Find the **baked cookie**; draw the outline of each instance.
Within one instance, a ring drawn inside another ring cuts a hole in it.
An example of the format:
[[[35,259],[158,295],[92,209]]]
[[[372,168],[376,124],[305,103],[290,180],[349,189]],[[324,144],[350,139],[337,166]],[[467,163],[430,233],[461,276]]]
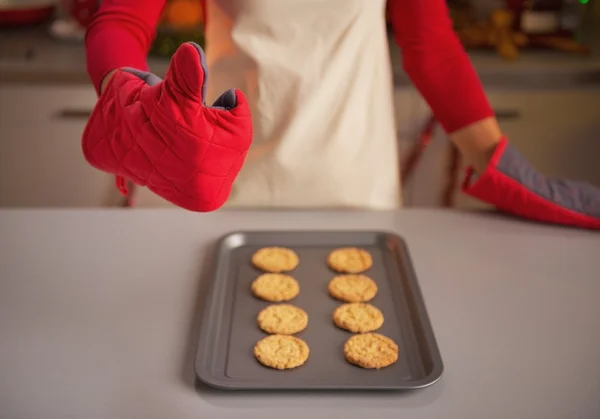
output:
[[[288,301],[294,298],[299,294],[300,290],[298,282],[291,276],[284,274],[269,273],[261,275],[252,282],[251,287],[252,293],[257,297],[270,302],[279,302]]]
[[[350,363],[363,368],[372,369],[378,369],[386,367],[395,363],[398,359],[398,346],[389,338],[380,334],[374,333],[366,333],[352,336],[346,342],[344,346],[344,353],[346,360]]]
[[[258,326],[265,332],[272,334],[291,335],[299,332],[305,329],[308,324],[308,316],[305,311],[291,304],[278,304],[271,305],[260,311],[257,317]]]
[[[266,272],[278,273],[290,271],[296,268],[299,262],[299,259],[297,255],[293,250],[281,247],[268,247],[257,250],[251,258],[253,266]]]
[[[335,325],[340,328],[355,333],[362,333],[375,331],[383,325],[384,321],[384,317],[381,311],[376,307],[370,304],[362,303],[350,303],[339,306],[333,313],[333,320]]]
[[[367,251],[359,248],[352,248],[342,248],[332,251],[329,255],[327,261],[329,267],[335,271],[342,273],[360,273],[365,271],[372,266],[372,257]]]
[[[328,289],[330,296],[345,302],[366,302],[372,300],[375,296],[377,294],[378,288],[375,282],[365,275],[340,275],[335,277],[329,282]]]
[[[264,366],[280,370],[296,368],[304,364],[308,358],[310,351],[308,345],[302,340],[293,336],[285,335],[271,335],[258,341],[254,348],[254,354],[257,360]]]

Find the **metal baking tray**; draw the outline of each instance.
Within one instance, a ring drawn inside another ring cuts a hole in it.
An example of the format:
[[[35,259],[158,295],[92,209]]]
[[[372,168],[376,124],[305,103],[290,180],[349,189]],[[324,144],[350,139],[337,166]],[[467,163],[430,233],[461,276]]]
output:
[[[204,383],[221,389],[238,390],[404,390],[426,387],[436,382],[442,375],[443,363],[414,271],[406,244],[400,236],[384,232],[356,231],[246,231],[228,234],[219,240],[211,278],[212,283],[205,302],[195,365],[196,376]],[[295,369],[280,371],[261,366],[252,354],[256,342],[267,335],[257,327],[257,313],[269,304],[253,296],[250,290],[251,283],[261,272],[250,265],[251,256],[256,250],[268,246],[284,246],[292,249],[299,255],[300,265],[291,273],[300,283],[300,295],[289,303],[299,306],[309,314],[309,324],[305,330],[296,335],[306,341],[311,351],[307,363]],[[369,251],[373,258],[373,267],[364,273],[377,282],[379,292],[371,302],[383,312],[385,319],[384,325],[377,332],[392,338],[399,345],[399,360],[391,366],[378,370],[363,369],[349,364],[343,356],[343,345],[352,334],[336,327],[332,320],[333,310],[342,303],[330,297],[327,290],[329,280],[335,275],[326,264],[326,257],[333,249],[348,246],[360,247]]]

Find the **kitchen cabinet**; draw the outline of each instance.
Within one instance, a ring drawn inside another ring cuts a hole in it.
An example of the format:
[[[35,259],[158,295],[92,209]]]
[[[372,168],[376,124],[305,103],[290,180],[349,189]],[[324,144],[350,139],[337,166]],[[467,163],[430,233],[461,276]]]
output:
[[[497,91],[489,93],[489,98],[497,113],[501,127],[511,143],[541,172],[550,177],[586,181],[600,187],[600,167],[597,160],[600,152],[600,89],[574,89],[555,91]],[[456,191],[456,206],[460,208],[471,208],[475,203]]]
[[[580,88],[553,90],[516,89],[488,90],[488,97],[495,111],[502,129],[514,146],[541,172],[550,177],[559,177],[590,182],[600,187],[600,167],[597,162],[600,151],[600,88]],[[405,206],[433,207],[442,205],[444,190],[448,182],[448,171],[450,163],[451,144],[441,127],[437,126],[433,133],[431,143],[424,153],[412,176],[404,186]],[[398,135],[401,157],[404,162],[408,150],[416,141],[430,114],[430,110],[418,93],[403,88],[396,96],[396,106],[399,130]],[[463,209],[482,209],[490,206],[463,194],[460,190],[467,164],[461,160],[452,195],[455,207]]]
[[[500,114],[500,122],[503,130],[515,146],[540,170],[550,176],[563,176],[592,182],[600,185],[600,168],[597,164],[600,148],[600,90],[573,90],[569,91],[557,91],[525,92],[521,91],[495,92],[489,96],[494,107]],[[502,114],[513,114],[503,120]]]
[[[88,115],[95,103],[96,97],[92,87],[85,85],[36,85],[0,84],[0,207],[89,207],[118,205],[121,198],[116,190],[113,177],[91,167],[85,160],[81,151],[81,137]],[[596,162],[600,148],[600,88],[574,89],[548,90],[490,89],[488,96],[496,112],[503,130],[512,142],[545,175],[588,181],[600,186],[600,167]],[[443,192],[446,188],[451,145],[441,127],[436,126],[432,140],[410,178],[405,179],[403,193],[405,206],[436,207],[442,205]],[[406,85],[395,89],[394,99],[400,160],[404,163],[431,114],[428,106],[413,86]],[[457,174],[453,196],[456,207],[465,209],[484,208],[489,206],[464,195],[459,191],[465,168],[464,161]],[[143,187],[139,189],[136,199],[138,206],[172,206]]]
[[[0,206],[9,207],[88,207],[109,205],[114,199],[115,190],[113,177],[91,167],[84,158],[81,149],[81,138],[88,116],[96,101],[95,91],[89,85],[16,85],[0,84]]]
[[[432,138],[430,144],[419,158],[418,163],[407,178],[402,179],[403,189],[403,206],[435,207],[440,206],[443,192],[445,185],[444,181],[449,161],[450,145],[441,127],[437,123],[432,133]],[[401,166],[405,168],[409,154],[418,141],[432,114],[427,104],[415,88],[411,86],[395,90],[395,107],[398,135],[398,141]]]

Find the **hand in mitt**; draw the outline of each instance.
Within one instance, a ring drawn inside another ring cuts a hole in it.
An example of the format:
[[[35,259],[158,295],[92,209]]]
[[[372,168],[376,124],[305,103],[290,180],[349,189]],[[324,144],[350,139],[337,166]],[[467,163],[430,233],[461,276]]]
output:
[[[96,168],[117,175],[117,184],[124,184],[125,178],[148,188],[173,204],[192,211],[212,211],[222,206],[230,195],[232,185],[243,164],[252,140],[251,116],[247,100],[241,91],[233,89],[222,94],[212,106],[206,106],[206,67],[204,53],[197,44],[187,43],[179,47],[172,59],[164,81],[153,74],[127,68],[117,70],[100,96],[84,131],[82,142],[83,153],[87,161]]]
[[[492,204],[502,211],[535,221],[593,229],[600,229],[600,189],[587,183],[548,178],[540,173],[504,138],[497,147],[487,167],[479,178],[475,178],[474,170],[469,168],[462,188],[464,192],[485,202]]]

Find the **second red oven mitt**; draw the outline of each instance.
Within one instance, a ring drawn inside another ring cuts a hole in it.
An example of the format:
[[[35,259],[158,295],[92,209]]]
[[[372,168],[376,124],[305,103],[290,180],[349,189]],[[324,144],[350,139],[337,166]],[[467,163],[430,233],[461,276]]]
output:
[[[548,178],[540,173],[504,138],[497,147],[486,170],[478,177],[472,168],[468,169],[462,188],[465,193],[496,206],[499,210],[532,220],[549,223],[592,229],[600,229],[600,189],[587,183]]]
[[[229,197],[232,185],[243,164],[252,140],[251,116],[247,100],[241,91],[233,89],[225,92],[212,106],[206,106],[206,65],[203,50],[197,44],[187,43],[179,47],[172,59],[164,81],[153,74],[125,68],[117,70],[100,96],[85,129],[82,140],[82,147],[85,158],[93,167],[117,175],[117,183],[124,188],[125,178],[146,187],[173,204],[192,211],[212,211],[222,206]]]

